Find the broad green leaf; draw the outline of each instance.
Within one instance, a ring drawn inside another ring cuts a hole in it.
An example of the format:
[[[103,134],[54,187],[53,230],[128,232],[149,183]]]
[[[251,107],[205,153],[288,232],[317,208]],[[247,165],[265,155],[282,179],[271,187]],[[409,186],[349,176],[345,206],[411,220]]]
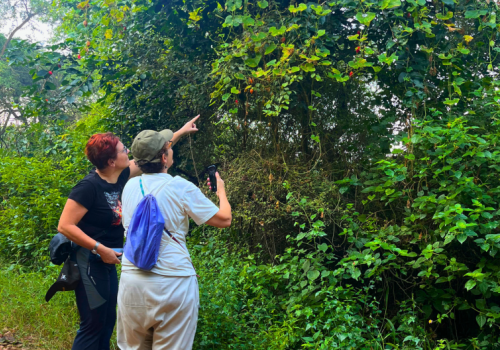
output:
[[[311,63],[305,63],[300,66],[305,72],[311,72],[315,71],[315,68],[313,64]]]
[[[464,233],[462,233],[457,236],[457,240],[462,244],[466,241],[467,237],[468,236]]]
[[[295,7],[294,5],[290,5],[289,10],[291,13],[295,13],[299,11],[303,11],[307,9],[307,5],[303,3],[302,3],[298,5],[300,6]]]
[[[328,245],[324,243],[323,243],[319,245],[318,244],[318,249],[324,252],[328,249]]]
[[[273,43],[267,47],[265,51],[265,55],[267,55],[271,53],[276,49],[277,45]]]
[[[468,291],[475,287],[476,285],[476,281],[474,280],[469,280],[465,285],[465,287],[467,290]]]
[[[383,54],[378,55],[379,62],[388,64],[389,65],[391,64],[398,59],[398,55],[397,57],[395,53],[388,57],[387,58],[386,53],[381,53]]]
[[[316,270],[310,270],[307,272],[307,276],[309,280],[313,281],[319,277],[320,276],[320,272]]]
[[[257,42],[262,40],[266,38],[267,36],[267,34],[263,32],[260,32],[256,35],[252,35],[251,38],[253,41]]]
[[[234,27],[238,26],[243,23],[243,19],[242,16],[238,15],[233,17],[234,16],[230,15],[226,17],[225,22],[223,26],[234,26]]]
[[[446,55],[444,54],[440,54],[437,56],[441,59],[445,60],[449,60],[454,57],[450,54]]]
[[[246,26],[254,26],[255,24],[255,20],[252,18],[248,16],[245,16],[243,20],[243,24]]]
[[[436,17],[441,20],[448,20],[452,18],[453,16],[453,12],[449,11],[448,11],[446,15],[439,14],[441,13],[436,14]]]
[[[257,3],[260,8],[264,8],[263,9],[268,7],[268,1],[264,0],[260,0],[262,1],[258,1]]]
[[[382,10],[384,9],[388,9],[401,6],[401,1],[399,0],[384,0],[380,2],[379,5]]]
[[[303,264],[302,268],[304,271],[305,272],[309,271],[310,266],[310,262],[309,260],[305,260],[305,262]]]
[[[222,98],[223,101],[227,101],[231,95],[230,93],[227,93],[223,95]]]
[[[364,13],[358,12],[356,15],[356,19],[362,24],[368,26],[369,26],[371,21],[375,18],[375,13],[370,12]]]
[[[226,6],[228,10],[228,11],[233,12],[240,8],[242,5],[242,0],[229,0],[226,2]]]
[[[273,36],[277,36],[285,34],[286,28],[287,27],[283,26],[279,29],[275,28],[277,27],[272,27],[269,29],[269,33]]]
[[[476,316],[476,320],[480,328],[482,328],[486,322],[487,319],[486,316],[481,314],[481,315]]]
[[[484,299],[476,299],[476,307],[480,310],[484,310],[486,307],[486,300]],[[483,285],[483,283],[480,284]],[[488,289],[487,287],[486,290]]]
[[[457,222],[457,226],[461,229],[465,229],[467,226],[465,221],[464,220],[460,220]]]
[[[468,10],[470,11],[466,11],[465,14],[464,13],[466,19],[474,19],[479,17],[480,15],[479,11],[477,10]]]
[[[257,67],[262,57],[262,55],[258,54],[253,58],[248,58],[244,61],[246,65],[253,68]]]
[[[458,97],[457,99],[455,99],[451,100],[447,98],[446,99],[443,103],[447,105],[454,105],[458,103],[459,101]]]
[[[50,82],[46,82],[45,85],[45,89],[48,90],[56,90],[56,85],[54,83]]]
[[[239,94],[240,92],[237,88],[233,86],[231,89],[231,93],[234,94]]]

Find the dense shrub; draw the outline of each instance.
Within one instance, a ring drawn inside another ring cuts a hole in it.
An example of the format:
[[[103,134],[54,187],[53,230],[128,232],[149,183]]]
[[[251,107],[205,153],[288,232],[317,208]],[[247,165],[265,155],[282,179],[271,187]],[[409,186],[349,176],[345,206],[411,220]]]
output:
[[[17,135],[22,129],[12,129],[10,132],[18,144],[13,143],[11,149],[3,150],[0,154],[0,192],[3,198],[0,204],[0,256],[8,261],[33,266],[43,266],[49,262],[48,251],[48,242],[56,234],[59,218],[70,191],[76,183],[90,168],[91,164],[87,161],[83,152],[84,146],[90,135],[101,130],[99,125],[101,114],[98,108],[91,116],[77,123],[68,129],[66,124],[62,123],[48,129],[37,123],[26,130],[27,138],[21,138]]]

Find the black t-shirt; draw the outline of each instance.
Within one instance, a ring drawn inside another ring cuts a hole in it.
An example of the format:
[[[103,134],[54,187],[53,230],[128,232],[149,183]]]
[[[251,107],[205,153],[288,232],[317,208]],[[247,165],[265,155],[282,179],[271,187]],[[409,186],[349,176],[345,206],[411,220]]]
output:
[[[115,184],[111,184],[104,180],[93,170],[73,188],[68,198],[73,200],[84,206],[88,211],[83,217],[77,226],[90,237],[94,237],[105,229],[106,233],[98,237],[98,241],[110,248],[123,248],[124,229],[121,223],[122,217],[121,195],[124,187],[130,175],[130,167],[123,170]]]

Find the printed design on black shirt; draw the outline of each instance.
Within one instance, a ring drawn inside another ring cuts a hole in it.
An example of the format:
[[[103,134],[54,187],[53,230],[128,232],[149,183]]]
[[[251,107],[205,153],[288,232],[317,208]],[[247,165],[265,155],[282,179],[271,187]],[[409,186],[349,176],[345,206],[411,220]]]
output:
[[[119,225],[121,224],[122,214],[122,207],[120,199],[119,201],[120,193],[121,192],[115,192],[107,193],[109,192],[104,192],[104,194],[109,205],[113,213],[113,217],[112,224],[114,226]]]

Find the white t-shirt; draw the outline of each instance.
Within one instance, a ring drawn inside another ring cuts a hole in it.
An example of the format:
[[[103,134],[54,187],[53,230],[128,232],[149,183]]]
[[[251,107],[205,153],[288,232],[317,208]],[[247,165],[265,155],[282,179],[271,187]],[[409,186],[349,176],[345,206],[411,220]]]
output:
[[[145,194],[153,193],[163,216],[165,220],[165,227],[182,245],[182,247],[168,236],[164,230],[162,237],[160,252],[156,266],[150,271],[157,274],[168,276],[191,276],[196,274],[190,260],[186,244],[186,238],[189,228],[189,216],[193,219],[197,225],[201,225],[214,216],[219,211],[218,207],[214,204],[192,183],[178,176],[174,177],[164,173],[146,174],[130,179],[124,188],[122,196],[122,222],[125,229],[125,236],[127,235],[130,222],[135,209],[143,197],[138,180],[142,179]],[[137,269],[124,255],[122,261],[122,271]],[[164,186],[158,191],[163,184]]]

